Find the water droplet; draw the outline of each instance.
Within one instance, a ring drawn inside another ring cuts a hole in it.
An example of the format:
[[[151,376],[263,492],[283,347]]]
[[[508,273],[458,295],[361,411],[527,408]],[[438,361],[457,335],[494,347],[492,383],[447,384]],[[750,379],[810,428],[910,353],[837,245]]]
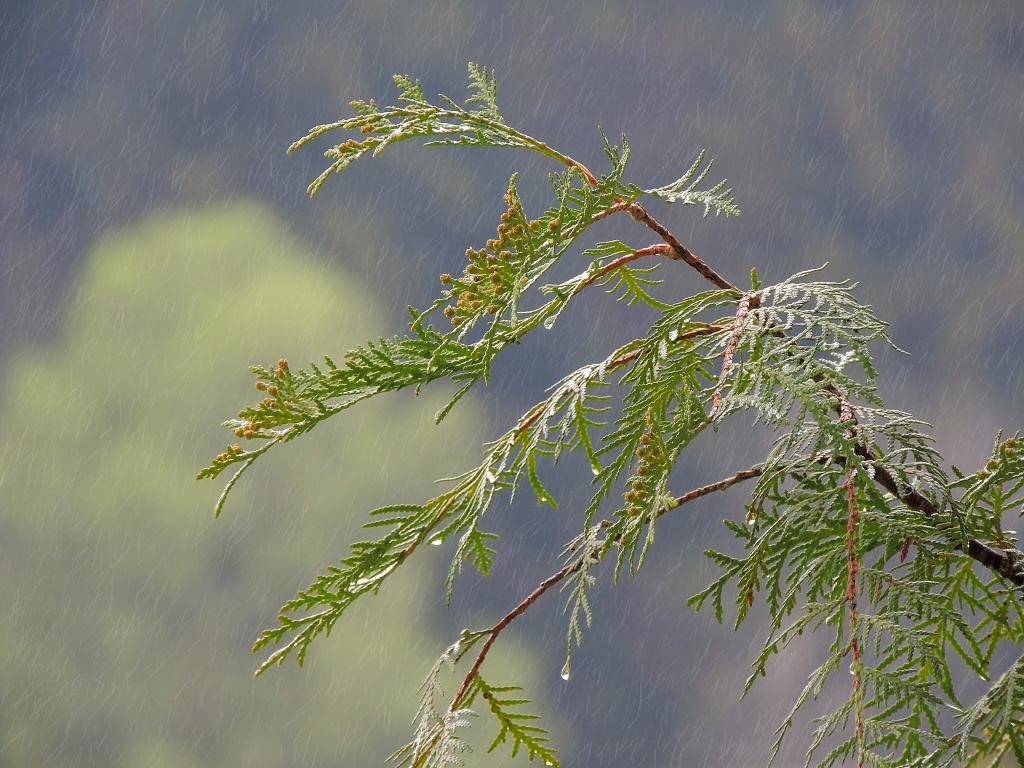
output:
[[[548,766],[554,766],[555,764],[554,762],[545,760],[545,765]]]
[[[570,662],[567,660],[561,671],[560,676],[563,681],[568,681],[570,677]]]
[[[356,579],[351,585],[347,587],[347,591],[351,593],[356,593],[381,581],[397,567],[399,563],[396,560],[384,568],[370,575]]]
[[[554,316],[549,317],[543,321],[543,326],[545,330],[550,330],[554,325],[558,316],[552,315]]]
[[[600,473],[600,468],[596,466],[592,467],[592,472],[594,476],[598,476]]]
[[[430,541],[431,546],[440,546],[443,542],[443,537],[437,536]]]

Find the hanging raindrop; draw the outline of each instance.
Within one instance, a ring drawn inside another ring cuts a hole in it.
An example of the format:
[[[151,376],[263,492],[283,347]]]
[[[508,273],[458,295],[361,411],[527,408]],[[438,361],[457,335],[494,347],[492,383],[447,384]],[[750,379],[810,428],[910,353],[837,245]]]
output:
[[[567,660],[561,671],[560,676],[563,681],[568,681],[570,677],[570,662]]]

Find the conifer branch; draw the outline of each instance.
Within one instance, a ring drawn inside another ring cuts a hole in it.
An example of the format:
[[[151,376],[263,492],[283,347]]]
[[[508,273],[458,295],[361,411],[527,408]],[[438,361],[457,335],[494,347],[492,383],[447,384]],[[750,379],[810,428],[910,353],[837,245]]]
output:
[[[632,201],[617,200],[614,204],[592,216],[590,221],[594,223],[618,212],[627,211],[637,221],[643,224],[660,236],[668,247],[664,253],[668,258],[685,262],[694,269],[703,277],[718,287],[739,294],[740,290],[684,245],[663,225],[659,222],[641,205]],[[589,171],[583,169],[589,178],[593,178]]]
[[[955,546],[988,569],[1018,586],[1024,586],[1024,571],[1008,551],[995,549],[974,538],[970,538],[965,542],[956,542]],[[909,507],[929,517],[938,517],[941,513],[934,503],[914,488],[907,487],[902,489],[894,478],[884,466],[872,464],[873,470],[873,480]],[[840,415],[840,421],[856,425],[856,412],[844,394],[831,384],[825,387],[837,400],[836,408]],[[854,447],[856,455],[871,462],[878,461],[873,452],[862,443],[857,443]],[[856,433],[852,429],[848,433],[851,437]]]
[[[580,283],[580,289],[599,281],[609,273],[633,261],[646,256],[656,254],[663,254],[669,251],[669,246],[659,244],[655,244],[636,250],[612,260],[601,267],[595,270]]]
[[[429,765],[436,752],[443,756],[433,761],[441,766],[444,754],[456,754],[465,747],[454,731],[466,724],[467,708],[479,692],[486,700],[500,724],[500,731],[491,746],[492,751],[509,733],[513,738],[513,757],[520,744],[525,744],[531,759],[536,754],[550,767],[558,764],[553,751],[546,743],[546,732],[535,726],[515,722],[534,717],[527,715],[512,715],[501,708],[527,702],[523,700],[505,700],[494,698],[499,693],[518,690],[514,687],[497,688],[484,682],[480,671],[487,656],[501,632],[526,611],[554,586],[589,563],[598,561],[609,551],[589,549],[570,561],[543,581],[511,610],[490,628],[476,631],[464,630],[457,642],[445,650],[434,666],[424,686],[424,697],[417,717],[420,721],[416,740],[395,752],[391,758],[415,766]],[[433,710],[433,697],[438,686],[437,675],[446,663],[452,666],[482,638],[484,641],[443,715]],[[754,467],[681,494],[659,511],[659,515],[709,494],[726,489],[740,482],[757,476],[761,469]],[[614,529],[616,522],[604,520],[594,528],[605,530]],[[574,551],[571,545],[566,552]]]
[[[265,398],[224,423],[239,439],[261,441],[252,450],[233,443],[198,474],[210,478],[240,463],[216,505],[217,512],[241,474],[273,446],[289,442],[369,397],[448,378],[456,392],[435,417],[439,422],[480,380],[487,382],[497,355],[535,329],[551,329],[574,299],[592,285],[655,314],[648,333],[562,378],[504,434],[484,446],[483,460],[426,503],[393,505],[374,510],[366,527],[386,530],[378,539],[353,543],[350,554],[282,608],[278,625],[263,632],[253,649],[276,645],[260,672],[292,655],[300,665],[312,640],[328,632],[356,598],[373,593],[425,542],[457,541],[445,595],[466,561],[489,574],[496,536],[480,527],[499,492],[514,493],[524,474],[540,504],[557,505],[542,479],[542,460],[557,461],[564,451],[583,452],[593,472],[594,492],[583,514],[583,531],[564,548],[566,562],[490,628],[464,633],[437,661],[424,685],[415,738],[395,756],[417,768],[450,767],[468,747],[461,735],[479,695],[500,725],[495,741],[555,766],[555,752],[511,686],[494,686],[480,677],[485,658],[503,631],[557,584],[568,593],[565,676],[591,614],[592,567],[614,552],[614,576],[637,573],[655,539],[655,523],[672,508],[755,478],[745,522],[726,520],[743,553],[706,552],[722,573],[689,601],[697,609],[709,603],[722,621],[726,588],[734,589],[737,628],[760,594],[769,613],[767,636],[745,689],[766,672],[768,661],[805,630],[833,633],[828,656],[811,677],[777,732],[770,763],[799,710],[851,656],[852,694],[840,707],[816,720],[807,760],[827,749],[818,763],[930,768],[1015,754],[1024,763],[1023,662],[1011,666],[970,710],[959,708],[951,656],[984,678],[1003,644],[1024,645],[1024,558],[1002,520],[1024,510],[1024,454],[1016,437],[999,440],[984,470],[950,477],[920,421],[884,406],[869,346],[890,341],[886,324],[854,296],[855,283],[818,280],[813,269],[766,287],[752,270],[750,289],[740,289],[682,243],[640,203],[647,197],[732,217],[740,212],[725,181],[704,185],[713,163],[701,153],[675,182],[648,190],[623,180],[630,148],[601,136],[610,169],[599,176],[571,156],[508,124],[497,104],[494,72],[470,63],[468,97],[462,105],[442,95],[430,101],[417,81],[397,75],[398,103],[351,102],[356,116],[315,127],[290,147],[289,152],[335,130],[357,130],[362,134],[327,149],[328,166],[308,188],[313,197],[333,174],[400,141],[425,138],[428,145],[520,148],[551,159],[566,169],[550,176],[553,198],[547,210],[528,218],[511,178],[495,237],[467,251],[462,275],[441,274],[442,293],[425,311],[412,310],[408,336],[371,342],[347,353],[345,363],[253,369]],[[763,463],[679,495],[668,492],[672,470],[696,436],[741,411],[778,436]],[[661,242],[640,249],[619,241],[599,242],[581,251],[590,264],[572,279],[548,285],[541,280],[593,224],[623,211],[655,233]],[[657,267],[634,264],[650,254],[686,263],[714,288],[672,302],[657,296]],[[476,654],[449,705],[438,707],[441,670],[454,667],[475,648]],[[955,737],[945,735],[943,714],[952,707],[963,713]],[[977,562],[996,575],[978,575]]]
[[[958,541],[955,545],[957,549],[962,549],[968,556],[999,576],[1019,587],[1024,585],[1024,566],[1012,551],[997,549],[973,537],[962,543]],[[937,506],[929,499],[913,488],[902,488],[884,466],[874,466],[874,481],[909,507],[929,517],[937,517],[941,514]],[[863,445],[856,445],[856,453],[864,459],[873,462],[878,458]]]
[[[744,470],[740,470],[725,478],[690,490],[674,498],[671,503],[662,508],[658,515],[664,514],[676,508],[709,494],[727,489],[737,484],[760,476],[763,470],[759,465]]]
[[[723,279],[703,261],[693,256],[697,263],[693,263],[687,258],[682,258],[709,280],[717,285],[740,293],[736,318],[729,344],[724,351],[720,383],[724,382],[732,366],[732,356],[749,307],[758,307],[760,298],[747,292],[741,292]],[[1024,586],[1024,565],[1018,563],[1011,553],[997,550],[976,539],[968,539],[962,548],[971,557],[989,569],[1018,586]],[[901,490],[895,480],[884,466],[879,466],[874,469],[876,482],[910,507],[928,516],[939,514],[935,504],[912,487]],[[655,225],[650,227],[663,236],[674,254],[679,252],[673,244],[692,255],[670,231],[649,217],[634,215],[636,219],[646,222],[648,218]],[[837,397],[837,408],[850,413],[843,418],[855,421],[855,413],[846,397],[832,385],[825,385],[824,389]],[[720,389],[716,389],[709,418],[713,418],[721,404]],[[858,455],[869,460],[877,458],[863,445],[858,443],[855,447]],[[624,204],[616,210],[633,210],[639,207],[634,204]]]
[[[634,219],[644,224],[659,235],[671,249],[669,257],[676,260],[681,260],[694,269],[703,277],[718,287],[740,295],[741,291],[685,246],[665,227],[646,211],[644,207],[636,203],[630,203],[626,208]]]
[[[524,612],[548,590],[581,566],[581,562],[573,562],[564,566],[543,581],[514,608],[504,616],[486,632],[486,639],[454,696],[449,708],[453,710],[458,708],[472,681],[479,671],[490,649],[502,631],[513,621]]]
[[[454,710],[459,707],[473,679],[478,673],[489,651],[500,633],[512,622],[532,606],[542,595],[569,575],[580,569],[584,563],[580,558],[568,563],[543,581],[517,605],[490,628],[473,634],[485,635],[487,638],[470,667],[451,702],[450,709]],[[761,471],[759,467],[752,467],[735,473],[722,479],[690,490],[674,498],[657,512],[658,516],[710,494],[727,489],[741,482],[758,476]],[[614,528],[614,523],[608,519],[598,524],[599,528],[605,529]],[[591,557],[595,561],[600,558]]]
[[[660,236],[670,248],[666,253],[671,259],[683,261],[696,270],[702,276],[720,288],[740,293],[739,289],[719,274],[678,240],[671,232],[647,212],[645,208],[634,201],[617,199],[613,205],[593,216],[591,221],[595,222],[607,216],[620,211],[628,211],[633,218],[642,223]],[[593,186],[597,186],[598,182],[595,176],[583,165],[577,161],[571,160],[572,164],[579,168]],[[703,152],[691,168],[690,173],[699,165],[703,157]]]

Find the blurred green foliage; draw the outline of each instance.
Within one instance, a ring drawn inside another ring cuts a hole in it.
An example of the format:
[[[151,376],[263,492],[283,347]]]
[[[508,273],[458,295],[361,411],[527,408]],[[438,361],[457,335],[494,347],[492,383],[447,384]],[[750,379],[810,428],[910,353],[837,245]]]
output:
[[[229,513],[213,522],[208,487],[190,480],[219,437],[216,422],[236,404],[239,389],[252,384],[245,367],[287,354],[304,363],[325,349],[342,349],[386,327],[371,293],[333,267],[317,261],[267,208],[238,202],[226,207],[155,215],[101,240],[86,260],[60,336],[49,346],[16,354],[0,396],[0,577],[7,609],[0,618],[0,765],[94,766],[304,766],[380,764],[415,711],[415,689],[445,638],[430,632],[429,609],[439,591],[428,551],[374,599],[361,603],[339,632],[313,652],[305,668],[251,679],[258,660],[247,651],[259,629],[273,621],[272,609],[308,580],[310,569],[335,560],[369,508],[383,498],[423,496],[432,478],[460,467],[478,444],[472,404],[435,429],[430,404],[403,398],[370,403],[277,458],[242,486]],[[443,390],[421,397],[443,401]]]

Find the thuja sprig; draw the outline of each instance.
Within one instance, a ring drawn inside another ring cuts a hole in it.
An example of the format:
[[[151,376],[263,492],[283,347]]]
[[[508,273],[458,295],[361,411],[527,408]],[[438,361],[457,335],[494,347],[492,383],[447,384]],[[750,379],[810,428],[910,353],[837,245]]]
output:
[[[525,478],[539,504],[558,504],[543,480],[544,467],[568,451],[581,451],[592,471],[593,494],[581,514],[582,532],[564,547],[562,565],[491,627],[465,631],[440,657],[425,682],[413,740],[394,757],[415,767],[455,765],[469,746],[462,736],[476,708],[489,712],[499,727],[493,742],[555,766],[558,756],[515,686],[494,686],[482,676],[487,655],[510,625],[558,584],[568,622],[563,679],[594,618],[592,593],[606,559],[613,578],[641,569],[661,516],[700,498],[755,479],[743,519],[724,521],[736,538],[734,551],[706,551],[721,573],[689,602],[722,620],[731,601],[737,629],[760,599],[767,609],[766,637],[744,690],[769,672],[770,660],[805,631],[830,635],[828,650],[779,727],[767,762],[774,760],[798,713],[845,667],[853,673],[846,700],[814,721],[807,763],[894,766],[992,765],[1009,753],[1024,763],[1024,663],[1013,663],[972,707],[961,705],[953,659],[986,679],[1003,646],[1024,644],[1024,560],[1005,522],[1024,508],[1024,455],[1019,436],[997,440],[989,462],[974,474],[946,469],[922,422],[884,405],[871,346],[891,343],[886,325],[854,295],[856,284],[820,280],[812,269],[766,287],[753,270],[749,289],[741,289],[691,250],[640,203],[645,197],[728,216],[740,212],[725,181],[704,186],[711,165],[702,152],[677,181],[648,190],[624,180],[630,145],[602,140],[610,170],[598,176],[576,159],[508,125],[497,104],[495,73],[470,64],[470,93],[463,106],[444,96],[429,101],[419,82],[399,75],[397,104],[353,101],[354,116],[311,129],[289,152],[335,130],[359,132],[325,151],[330,164],[309,187],[311,197],[350,163],[412,137],[434,144],[527,149],[559,163],[548,208],[531,216],[525,211],[512,176],[493,237],[467,249],[461,275],[441,274],[441,295],[424,311],[411,309],[408,335],[373,342],[303,370],[287,363],[253,368],[261,400],[224,423],[236,439],[198,474],[208,478],[237,465],[216,505],[217,514],[240,475],[273,446],[289,442],[366,398],[447,378],[457,386],[438,421],[478,382],[488,380],[495,356],[536,329],[552,329],[568,304],[595,287],[653,316],[648,333],[564,377],[483,451],[481,464],[452,479],[433,500],[374,509],[366,526],[378,536],[352,545],[350,553],[282,608],[277,625],[264,631],[253,648],[275,647],[258,672],[293,656],[301,665],[312,642],[329,631],[356,599],[376,592],[421,545],[455,542],[445,595],[467,560],[486,576],[494,565],[496,536],[483,528],[499,497],[510,498]],[[673,469],[697,436],[744,411],[777,438],[763,462],[679,495],[669,490]],[[601,241],[579,251],[586,264],[574,277],[557,284],[542,281],[555,262],[572,257],[591,224],[624,212],[657,239],[647,246]],[[681,299],[662,296],[654,265],[638,266],[644,258],[684,263],[712,287]],[[441,692],[444,670],[465,670],[451,700]]]
[[[367,137],[361,140],[351,138],[325,151],[324,156],[333,161],[309,186],[308,193],[313,198],[329,177],[344,170],[350,163],[367,154],[377,156],[389,145],[412,138],[431,138],[426,144],[443,145],[510,147],[532,150],[570,167],[579,167],[575,161],[538,140],[506,124],[496,103],[496,80],[493,73],[470,62],[469,93],[466,107],[443,95],[438,96],[438,103],[431,103],[426,97],[419,81],[403,75],[395,75],[394,81],[399,90],[397,105],[379,108],[374,100],[354,100],[348,105],[356,112],[355,116],[335,122],[316,126],[288,147],[288,152],[292,152],[324,134],[337,130],[357,130]]]

